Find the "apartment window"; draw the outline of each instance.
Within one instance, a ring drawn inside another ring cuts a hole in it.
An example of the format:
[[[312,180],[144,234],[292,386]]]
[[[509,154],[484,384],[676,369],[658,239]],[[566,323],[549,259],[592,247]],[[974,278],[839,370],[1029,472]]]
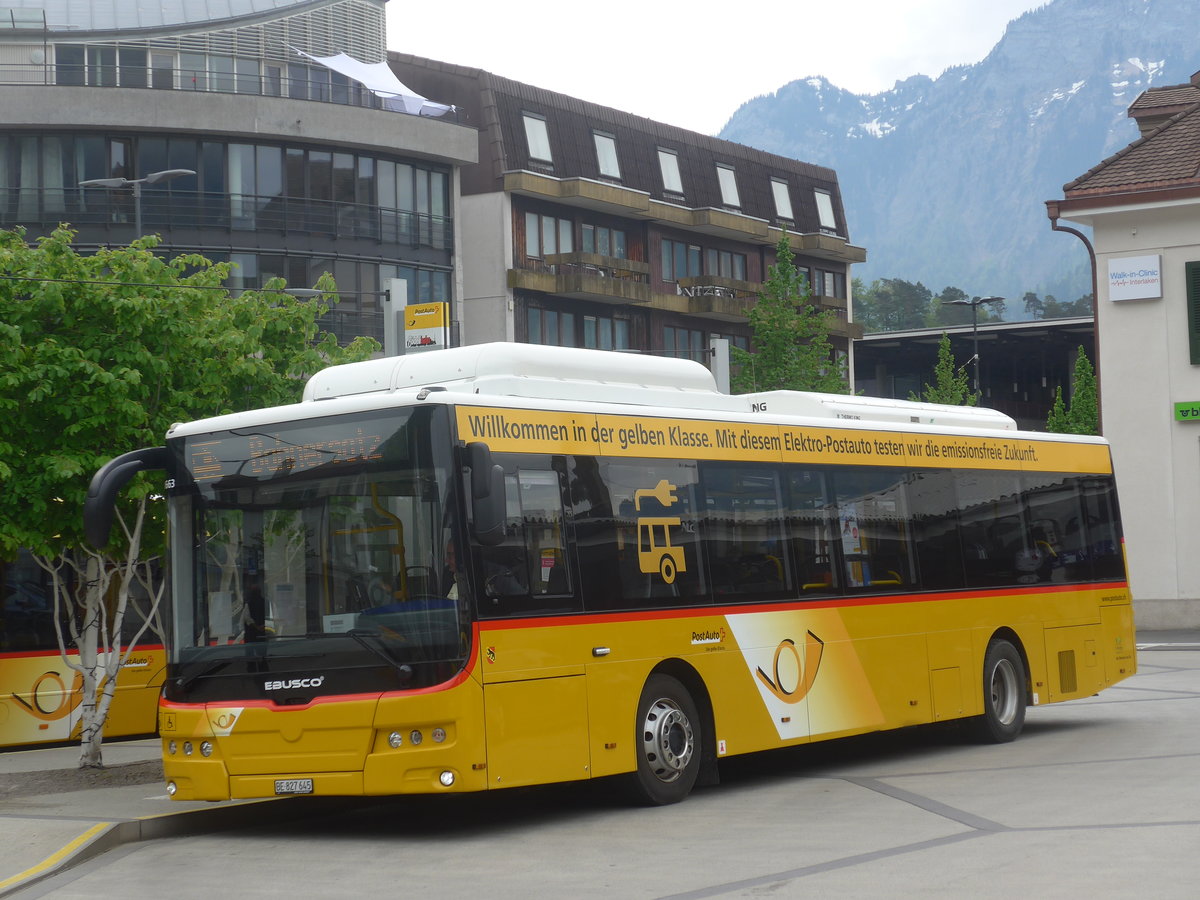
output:
[[[698,276],[702,274],[701,265],[701,247],[694,245],[690,245],[682,242],[665,239],[662,242],[662,277],[664,281],[677,281],[681,278]]]
[[[746,272],[747,258],[745,254],[709,249],[706,253],[707,274],[730,278],[742,281],[746,281]]]
[[[737,186],[735,170],[729,166],[718,164],[716,167],[723,205],[741,208],[740,199]]]
[[[530,158],[549,163],[553,162],[546,120],[543,117],[528,113],[524,113],[523,118]]]
[[[553,254],[573,252],[572,224],[570,220],[531,212],[527,212],[525,216],[526,230],[525,240],[527,257],[540,258]]]
[[[600,175],[608,178],[617,179],[621,177],[615,137],[602,132],[593,132],[599,170]]]
[[[663,333],[663,342],[664,354],[671,357],[694,360],[700,362],[706,361],[708,356],[708,347],[704,332],[697,330],[671,326],[664,326]]]
[[[814,273],[813,292],[819,295],[834,298],[846,298],[846,277],[844,273],[830,271],[816,270]]]
[[[533,307],[529,307],[526,314],[527,326],[527,343],[542,344],[557,346],[576,346],[575,333],[575,317],[573,313]]]
[[[777,178],[771,178],[771,184],[777,217],[781,219],[792,221],[794,217],[788,183],[784,180]]]
[[[582,228],[582,248],[584,252],[623,259],[627,258],[627,248],[626,235],[624,231],[603,226],[584,224]]]
[[[665,191],[678,194],[683,194],[683,188],[678,161],[678,157],[676,151],[661,148],[657,150],[661,174]]]
[[[822,231],[836,232],[837,228],[831,194],[825,191],[815,190],[814,193],[818,214],[820,227]]]
[[[624,350],[630,348],[629,337],[630,332],[628,319],[616,317],[585,315],[583,319],[583,347],[606,350]]]

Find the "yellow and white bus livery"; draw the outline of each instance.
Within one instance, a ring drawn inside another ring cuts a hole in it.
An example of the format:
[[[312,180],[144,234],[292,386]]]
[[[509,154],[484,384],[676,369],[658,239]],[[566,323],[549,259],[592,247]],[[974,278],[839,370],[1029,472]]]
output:
[[[121,456],[96,474],[86,517],[92,541],[103,543],[116,490],[139,468],[166,469],[170,528],[171,641],[159,721],[168,791],[176,800],[456,792],[618,776],[647,803],[678,802],[698,783],[712,783],[722,757],[873,731],[960,719],[984,741],[1009,741],[1021,731],[1027,706],[1088,696],[1136,672],[1133,620],[1109,450],[1101,438],[1026,433],[992,410],[788,392],[725,396],[699,363],[605,352],[514,344],[489,344],[333,367],[312,377],[299,404],[217,417],[172,428],[164,446]]]

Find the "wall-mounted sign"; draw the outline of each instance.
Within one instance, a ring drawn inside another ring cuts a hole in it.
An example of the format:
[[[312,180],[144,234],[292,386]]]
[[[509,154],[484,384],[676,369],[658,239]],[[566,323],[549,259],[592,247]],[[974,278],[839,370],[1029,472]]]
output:
[[[1161,256],[1156,254],[1134,257],[1112,258],[1108,259],[1108,297],[1112,301],[1162,298],[1161,267]]]
[[[1175,421],[1200,422],[1200,401],[1174,403],[1174,415]]]
[[[446,348],[449,344],[449,304],[445,302],[410,304],[404,308],[404,337],[406,354]]]

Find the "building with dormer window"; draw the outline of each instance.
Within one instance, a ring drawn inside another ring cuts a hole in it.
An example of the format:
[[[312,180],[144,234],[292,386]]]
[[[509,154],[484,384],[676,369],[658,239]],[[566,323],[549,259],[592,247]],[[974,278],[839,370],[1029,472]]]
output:
[[[865,251],[851,244],[835,172],[520,83],[481,70],[395,53],[388,58],[399,79],[421,94],[456,106],[463,121],[479,129],[478,162],[462,169],[464,343],[500,340],[637,351],[707,360],[710,338],[726,337],[736,346],[748,346],[747,308],[756,301],[784,228],[789,233],[796,264],[807,276],[819,305],[832,311],[836,322],[832,340],[839,352],[850,353],[850,339],[862,333],[850,318],[850,264],[865,260]]]

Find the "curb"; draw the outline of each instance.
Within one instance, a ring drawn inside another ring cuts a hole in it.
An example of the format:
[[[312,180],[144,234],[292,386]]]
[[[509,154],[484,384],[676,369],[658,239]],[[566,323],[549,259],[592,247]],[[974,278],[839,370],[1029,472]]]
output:
[[[57,875],[122,845],[246,826],[285,819],[292,820],[326,813],[335,808],[345,808],[347,798],[286,798],[238,801],[234,804],[206,809],[189,810],[111,822],[97,822],[62,848],[35,865],[0,882],[0,898]],[[284,812],[284,805],[296,807]]]

